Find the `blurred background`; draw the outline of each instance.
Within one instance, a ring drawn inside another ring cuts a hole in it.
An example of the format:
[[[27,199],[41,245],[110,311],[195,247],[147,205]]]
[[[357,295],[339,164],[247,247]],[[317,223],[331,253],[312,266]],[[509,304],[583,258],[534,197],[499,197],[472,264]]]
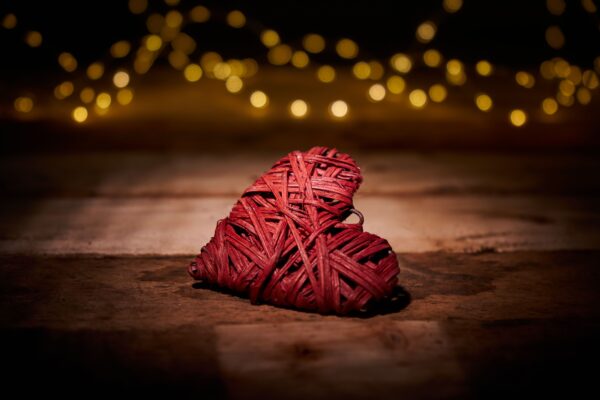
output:
[[[594,0],[570,1],[556,0],[484,2],[448,0],[410,2],[368,1],[287,1],[283,3],[260,1],[131,0],[127,1],[25,1],[3,1],[0,6],[0,38],[2,45],[0,121],[2,152],[137,149],[163,150],[174,149],[202,150],[271,149],[286,150],[318,144],[360,149],[407,148],[518,150],[596,149],[599,143],[597,90],[600,67],[599,15]]]

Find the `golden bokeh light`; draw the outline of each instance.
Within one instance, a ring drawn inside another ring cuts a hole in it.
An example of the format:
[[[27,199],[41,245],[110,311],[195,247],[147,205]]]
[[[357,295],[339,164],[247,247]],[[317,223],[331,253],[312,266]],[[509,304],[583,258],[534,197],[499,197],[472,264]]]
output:
[[[122,88],[126,87],[129,83],[130,81],[130,77],[128,73],[124,71],[119,71],[114,74],[113,79],[113,84],[118,88]]]
[[[519,109],[515,109],[511,111],[509,115],[509,119],[512,125],[516,127],[520,127],[524,125],[525,124],[527,120],[527,116],[525,112],[523,110]]]
[[[348,115],[349,109],[348,105],[345,101],[341,100],[336,100],[330,104],[329,111],[332,116],[339,119],[343,118]]]
[[[563,47],[565,43],[565,39],[564,35],[561,30],[559,26],[551,26],[547,28],[545,35],[546,41],[550,47],[557,50]]]
[[[17,18],[15,14],[9,13],[3,18],[2,23],[2,27],[6,29],[13,29],[16,27],[17,23]]]
[[[569,63],[565,60],[561,58],[555,60],[554,65],[554,69],[555,75],[561,78],[567,78],[570,73],[571,67]]]
[[[320,35],[312,33],[307,35],[303,39],[303,45],[306,51],[314,54],[319,53],[323,51],[325,47],[325,42],[324,38]]]
[[[426,66],[434,68],[439,66],[441,64],[442,60],[442,56],[440,52],[434,49],[430,49],[426,51],[425,51],[423,55],[423,62],[424,62]]]
[[[374,60],[369,62],[369,64],[371,71],[369,78],[372,80],[378,80],[382,78],[385,72],[385,70],[383,66],[380,62]]]
[[[231,93],[237,93],[241,91],[243,87],[243,83],[242,79],[235,75],[228,77],[225,82],[226,90],[230,92]]]
[[[189,57],[183,52],[178,50],[174,50],[169,53],[168,58],[169,63],[173,68],[177,70],[181,70],[185,68],[185,66],[189,64]]]
[[[552,98],[545,98],[542,102],[542,109],[544,113],[548,115],[552,115],[556,113],[558,110],[558,103]]]
[[[591,93],[589,89],[582,87],[581,87],[576,91],[576,96],[577,100],[580,104],[585,105],[589,104],[591,101]]]
[[[165,24],[165,19],[161,14],[155,13],[149,16],[146,21],[146,25],[149,32],[153,34],[157,34],[160,33],[163,28]]]
[[[556,75],[554,69],[554,64],[552,61],[546,60],[540,64],[540,73],[544,79],[550,80],[555,78]]]
[[[566,6],[565,1],[563,0],[546,0],[547,11],[556,16],[558,16],[564,13]]]
[[[209,20],[211,14],[208,8],[204,7],[205,6],[198,5],[191,9],[190,14],[189,12],[190,19],[192,22],[199,23],[203,23]]]
[[[399,94],[403,92],[405,90],[406,86],[405,80],[401,77],[396,75],[391,75],[387,80],[386,85],[389,91],[394,94]]]
[[[307,53],[301,50],[298,50],[293,53],[291,61],[292,65],[297,68],[305,68],[309,63],[310,62],[309,57]]]
[[[489,61],[485,60],[481,60],[476,63],[476,70],[479,75],[484,76],[489,76],[492,74],[493,70],[492,64]]]
[[[116,97],[118,103],[123,106],[127,105],[131,103],[133,99],[133,91],[129,88],[123,88],[118,91]]]
[[[193,64],[193,63],[186,66],[183,72],[184,76],[185,79],[190,82],[195,82],[201,79],[201,78],[203,74],[202,68],[197,64]]]
[[[88,112],[86,107],[81,106],[77,106],[72,112],[72,119],[79,123],[82,123],[87,120],[88,116]]]
[[[81,90],[80,94],[80,98],[83,103],[88,104],[92,103],[94,101],[95,97],[95,92],[93,88],[89,87],[86,87]]]
[[[299,118],[298,119],[306,117],[306,116],[308,112],[308,105],[304,100],[298,99],[290,103],[289,110],[290,114],[295,118]]]
[[[129,5],[129,10],[134,14],[141,14],[146,11],[148,5],[148,1],[146,0],[129,0],[128,7]]]
[[[448,73],[452,75],[457,75],[461,73],[463,69],[462,63],[456,59],[452,59],[447,62],[446,67]]]
[[[357,56],[359,51],[358,46],[352,39],[345,38],[338,41],[336,45],[336,51],[339,56],[346,59],[352,59]]]
[[[97,95],[96,100],[96,104],[98,108],[103,109],[108,109],[110,106],[112,100],[110,95],[104,92]]]
[[[55,87],[54,94],[57,99],[64,99],[72,95],[73,91],[74,91],[74,87],[73,83],[69,81],[65,81]]]
[[[446,67],[446,78],[449,83],[453,85],[458,85],[456,86],[463,85],[466,81],[466,76],[462,62],[456,59],[452,59],[447,62]]]
[[[571,95],[566,95],[563,93],[559,91],[556,95],[556,99],[560,105],[567,107],[571,107],[574,103],[574,97]]]
[[[180,0],[164,0],[165,4],[166,4],[170,6],[175,6],[179,4],[180,2]]]
[[[14,102],[14,107],[16,111],[23,113],[28,113],[32,111],[34,104],[32,98],[25,96],[21,96],[23,97],[18,97]]]
[[[384,86],[380,84],[374,84],[369,88],[368,93],[369,99],[376,102],[382,101],[385,97],[386,95],[386,90]]]
[[[425,106],[427,102],[427,95],[424,90],[418,89],[414,89],[416,90],[411,91],[409,95],[409,100],[411,104],[414,108],[421,108]]]
[[[181,32],[176,35],[176,36],[171,43],[173,49],[180,51],[188,55],[194,52],[196,48],[196,41],[192,37],[185,33]]]
[[[26,33],[25,37],[25,41],[30,47],[35,48],[41,46],[43,39],[41,33],[37,31],[30,31]]]
[[[329,83],[335,80],[336,74],[335,70],[332,66],[326,65],[320,67],[317,71],[317,77],[320,81],[325,83]]]
[[[267,47],[273,47],[280,43],[280,37],[279,35],[276,31],[269,29],[264,31],[261,34],[261,42]]]
[[[250,97],[250,102],[253,107],[258,108],[263,108],[267,106],[269,100],[267,95],[263,92],[259,90],[257,90],[252,93]]]
[[[110,51],[112,57],[117,58],[122,58],[126,57],[129,53],[131,49],[131,44],[127,41],[123,40],[115,43],[111,46]]]
[[[257,61],[251,58],[247,58],[241,61],[244,67],[244,72],[243,76],[246,77],[251,77],[255,75],[258,71],[259,67]]]
[[[242,28],[246,23],[246,18],[244,14],[240,11],[238,10],[234,10],[230,12],[229,12],[226,17],[227,24],[234,28]]]
[[[582,73],[581,69],[577,66],[573,65],[570,69],[567,79],[574,83],[576,85],[577,85],[581,84],[582,80]]]
[[[433,39],[436,33],[436,25],[430,21],[426,21],[418,26],[416,33],[416,37],[419,42],[423,43],[427,43]]]
[[[148,50],[151,51],[157,51],[161,48],[163,43],[161,37],[157,35],[149,35],[146,39],[145,45]]]
[[[582,77],[582,81],[583,85],[589,89],[594,89],[598,88],[599,84],[599,80],[598,76],[594,71],[590,70],[587,70],[583,72]]]
[[[165,19],[165,23],[167,27],[172,28],[176,28],[180,27],[183,21],[183,17],[181,13],[175,10],[171,10],[166,14]]]
[[[597,7],[594,2],[593,0],[581,0],[581,4],[584,10],[588,12],[589,13],[593,14],[597,12]]]
[[[68,72],[72,72],[76,70],[78,65],[77,61],[73,55],[67,52],[63,52],[59,54],[58,61],[59,64],[64,70]]]
[[[401,73],[407,73],[411,70],[412,66],[412,62],[410,58],[405,54],[401,53],[397,53],[391,57],[390,61],[390,65],[397,71]]]
[[[93,80],[97,80],[101,78],[103,76],[104,72],[104,66],[102,63],[98,62],[94,62],[87,67],[86,73],[89,79]]]
[[[491,110],[493,106],[493,102],[490,96],[486,94],[482,93],[481,94],[477,94],[475,97],[475,103],[478,109],[482,111],[486,112]]]
[[[575,87],[574,83],[567,79],[563,80],[559,83],[559,92],[566,96],[572,96],[575,92]]]
[[[238,77],[243,76],[245,75],[246,71],[245,65],[242,61],[235,59],[229,59],[231,60],[227,60],[227,63],[230,67],[231,71],[231,75],[238,76]]]
[[[533,75],[527,72],[523,71],[518,71],[515,75],[515,81],[521,86],[525,88],[530,88],[534,87],[535,83],[535,79]]]
[[[358,79],[364,80],[369,78],[371,73],[371,68],[368,62],[360,61],[354,65],[352,71],[354,76]]]
[[[446,12],[450,13],[454,13],[460,10],[463,4],[463,0],[443,0],[443,7]]]
[[[204,71],[211,72],[214,70],[215,66],[223,61],[222,57],[217,53],[215,52],[206,52],[201,56],[200,60],[200,64]]]
[[[446,98],[447,96],[447,90],[443,85],[439,84],[435,84],[430,87],[428,91],[429,97],[433,102],[439,103],[443,102]]]
[[[225,80],[230,76],[231,76],[232,71],[231,67],[228,63],[224,62],[218,62],[214,67],[212,71],[212,73],[216,79]]]
[[[291,60],[292,56],[292,50],[290,46],[283,44],[279,44],[269,49],[267,56],[268,59],[271,64],[279,66],[287,64]]]

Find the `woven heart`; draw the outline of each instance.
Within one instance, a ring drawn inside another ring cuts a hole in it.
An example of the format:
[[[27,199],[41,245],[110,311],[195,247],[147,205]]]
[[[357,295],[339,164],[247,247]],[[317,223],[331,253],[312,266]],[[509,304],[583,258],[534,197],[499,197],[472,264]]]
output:
[[[359,168],[349,156],[334,149],[315,147],[306,152],[295,151],[280,160],[245,191],[227,218],[218,221],[214,236],[190,265],[188,271],[193,278],[248,296],[253,303],[264,302],[279,306],[329,313],[345,314],[349,312],[368,308],[370,304],[390,296],[397,282],[398,266],[396,257],[387,241],[362,230],[363,216],[353,208],[353,196],[362,180]],[[358,214],[360,222],[353,224],[343,222],[353,213]]]

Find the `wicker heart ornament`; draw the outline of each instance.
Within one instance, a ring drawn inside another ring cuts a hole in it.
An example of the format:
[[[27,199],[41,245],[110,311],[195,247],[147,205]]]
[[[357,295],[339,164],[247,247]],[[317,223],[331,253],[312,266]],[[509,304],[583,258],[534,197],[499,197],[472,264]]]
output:
[[[280,160],[245,191],[228,216],[218,222],[214,236],[190,265],[188,271],[193,278],[249,297],[252,303],[264,302],[278,306],[328,313],[345,314],[349,312],[368,309],[369,305],[389,297],[397,283],[398,265],[396,257],[386,240],[362,230],[363,216],[353,208],[353,196],[362,181],[360,170],[350,156],[325,147],[315,147],[305,152],[294,151]],[[359,223],[344,222],[353,212],[359,216]]]

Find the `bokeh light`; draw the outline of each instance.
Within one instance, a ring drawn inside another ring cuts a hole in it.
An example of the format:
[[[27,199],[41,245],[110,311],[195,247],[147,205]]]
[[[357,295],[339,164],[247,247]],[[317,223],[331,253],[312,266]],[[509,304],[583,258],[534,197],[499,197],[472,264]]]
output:
[[[329,83],[335,80],[336,74],[335,70],[332,66],[326,65],[325,65],[318,68],[317,73],[317,77],[320,81],[325,83]]]
[[[386,93],[386,90],[384,86],[380,84],[374,84],[369,88],[368,93],[369,99],[376,102],[382,101],[385,97]]]
[[[233,75],[233,76],[228,77],[226,81],[225,80],[225,85],[228,92],[233,93],[237,93],[241,91],[243,87],[243,83],[242,79],[237,76]]]
[[[358,46],[352,39],[345,38],[338,41],[336,45],[336,51],[340,57],[347,59],[352,59],[357,56],[359,51]]]
[[[493,105],[493,102],[490,96],[486,94],[482,93],[481,94],[477,94],[475,97],[475,103],[478,109],[482,111],[487,112],[491,110]]]
[[[440,52],[434,49],[428,49],[430,50],[425,51],[423,55],[423,61],[428,67],[432,67],[433,68],[437,67],[441,64],[442,60],[442,56]]]
[[[118,88],[122,88],[126,87],[129,83],[130,81],[130,77],[128,73],[124,71],[119,71],[114,74],[113,79],[113,84]]]
[[[253,107],[258,108],[263,108],[267,106],[268,104],[268,96],[262,91],[258,90],[253,92],[250,97],[250,102]]]
[[[88,116],[88,112],[86,108],[82,106],[79,106],[74,109],[72,113],[72,117],[76,122],[81,123],[82,123],[87,120]]]
[[[431,41],[434,37],[436,33],[436,27],[434,23],[430,21],[426,21],[418,26],[416,33],[416,39],[422,43],[427,43]]]
[[[439,103],[443,102],[446,98],[447,96],[447,90],[443,85],[439,84],[435,84],[430,87],[428,91],[429,97],[433,102]]]
[[[184,77],[187,81],[191,82],[195,82],[201,79],[201,78],[203,74],[202,68],[197,64],[190,64],[185,67],[184,72]]]
[[[542,101],[542,109],[544,113],[548,115],[552,115],[556,113],[558,110],[558,104],[555,99],[551,98],[547,98]]]
[[[510,122],[514,125],[514,126],[519,127],[523,126],[527,121],[527,116],[525,112],[523,110],[519,109],[515,109],[510,112],[509,117]]]
[[[245,16],[241,11],[237,10],[233,10],[227,14],[226,18],[228,25],[229,25],[234,28],[242,28],[246,23],[246,18]]]
[[[306,51],[315,54],[319,53],[323,51],[325,47],[325,42],[324,38],[320,35],[312,33],[307,35],[303,38],[303,45]]]
[[[308,111],[308,104],[303,100],[299,99],[292,101],[289,107],[290,114],[295,118],[299,118],[297,119],[303,118],[307,115]]]
[[[493,70],[492,64],[489,61],[485,60],[481,60],[476,63],[476,70],[479,75],[484,76],[489,76],[492,74]]]
[[[343,118],[348,115],[349,109],[348,105],[345,101],[341,100],[337,100],[332,103],[331,103],[329,108],[330,114],[334,117],[339,119]]]
[[[409,100],[411,104],[414,108],[422,108],[426,105],[427,101],[427,95],[424,90],[418,89],[414,89],[416,90],[411,91],[409,95]]]
[[[397,71],[401,73],[407,73],[411,70],[412,66],[412,62],[410,58],[406,54],[400,53],[396,53],[398,54],[393,55],[390,61],[390,65]]]
[[[399,94],[403,92],[405,90],[406,86],[405,80],[401,77],[396,75],[393,75],[388,78],[386,85],[389,91],[394,94]]]
[[[267,47],[271,47],[275,46],[280,43],[280,39],[279,35],[276,31],[270,29],[263,31],[261,34],[261,42]]]

